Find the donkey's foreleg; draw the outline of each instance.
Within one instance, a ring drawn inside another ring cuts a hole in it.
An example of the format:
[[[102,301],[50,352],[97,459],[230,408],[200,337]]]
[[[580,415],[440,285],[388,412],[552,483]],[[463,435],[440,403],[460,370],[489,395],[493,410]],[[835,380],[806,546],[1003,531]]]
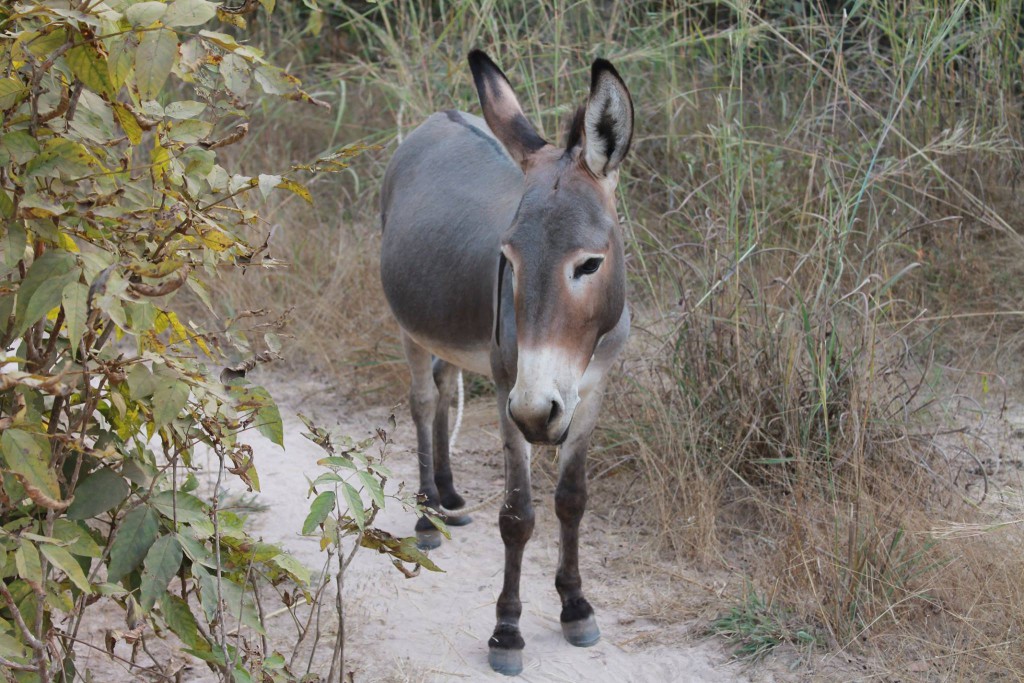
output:
[[[581,402],[574,417],[569,436],[559,451],[559,479],[555,494],[555,510],[560,523],[559,560],[555,583],[562,605],[560,620],[565,639],[572,645],[586,647],[596,644],[601,637],[593,609],[583,594],[579,565],[579,528],[587,503],[586,454],[592,432],[600,410],[602,390],[599,388],[590,392]]]
[[[446,510],[453,511],[464,507],[465,501],[457,492],[453,482],[450,460],[449,410],[456,387],[458,368],[437,357],[433,362],[433,378],[439,394],[439,399],[433,422],[433,444],[434,478],[440,497],[440,501]],[[447,515],[446,520],[449,525],[459,526],[471,522],[470,516]]]
[[[432,446],[432,430],[438,403],[438,393],[433,376],[432,355],[403,332],[402,338],[403,346],[411,374],[410,408],[417,435],[417,453],[420,480],[419,495],[422,503],[437,510],[441,508],[440,495],[435,481],[434,462]],[[420,516],[415,526],[417,534],[417,545],[424,550],[438,547],[441,542],[441,534],[426,516]]]
[[[530,474],[530,447],[507,415],[508,391],[499,389],[498,394],[501,434],[503,439],[505,462],[505,499],[499,514],[499,526],[505,549],[504,583],[496,605],[497,624],[489,642],[489,659],[492,669],[505,675],[517,675],[524,669],[522,652],[525,645],[519,627],[522,606],[519,590],[523,553],[534,527],[534,513],[532,504]]]

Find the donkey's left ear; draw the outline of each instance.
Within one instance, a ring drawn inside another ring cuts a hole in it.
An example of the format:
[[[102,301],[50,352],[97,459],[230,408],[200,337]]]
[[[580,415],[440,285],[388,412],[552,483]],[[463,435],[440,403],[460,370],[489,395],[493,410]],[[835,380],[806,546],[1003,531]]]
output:
[[[591,89],[584,118],[585,138],[585,160],[588,167],[597,177],[616,179],[615,172],[627,154],[631,143],[634,115],[632,102],[628,89],[612,64],[603,59],[596,59],[592,66]]]

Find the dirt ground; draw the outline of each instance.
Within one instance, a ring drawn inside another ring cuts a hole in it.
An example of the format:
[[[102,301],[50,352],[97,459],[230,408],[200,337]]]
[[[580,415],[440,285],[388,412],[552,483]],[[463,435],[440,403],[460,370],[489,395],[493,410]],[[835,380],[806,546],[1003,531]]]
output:
[[[537,526],[526,552],[521,589],[524,605],[521,628],[526,641],[524,682],[581,682],[830,681],[875,680],[867,664],[840,653],[812,654],[783,649],[754,665],[734,661],[723,641],[702,635],[706,623],[729,606],[740,574],[667,563],[651,553],[646,532],[629,524],[629,504],[610,505],[618,482],[608,476],[592,482],[592,504],[583,522],[581,563],[585,592],[596,609],[603,639],[594,648],[580,649],[568,645],[560,634],[558,598],[554,588],[558,530],[553,508],[554,473],[553,452],[543,449],[534,452],[533,475]],[[346,669],[354,683],[509,680],[488,668],[486,642],[494,624],[494,608],[502,578],[503,550],[496,524],[503,473],[495,413],[489,397],[468,402],[453,458],[456,482],[475,518],[471,525],[452,529],[452,539],[429,554],[445,573],[423,572],[409,580],[374,552],[360,551],[346,575]],[[361,439],[387,423],[390,408],[351,409],[331,386],[266,374],[259,378],[277,399],[285,422],[285,451],[256,436],[251,439],[263,490],[254,498],[253,531],[265,541],[281,543],[316,573],[326,561],[316,539],[298,535],[308,509],[308,479],[316,477],[322,451],[300,434],[306,430],[296,415],[300,411],[321,425]],[[269,617],[269,641],[286,656],[294,650],[293,671],[327,675],[336,626],[332,585],[324,593],[319,642],[295,645],[296,628],[286,612]],[[993,481],[1009,478],[1020,484],[1020,438],[1024,436],[1024,410],[1010,409],[984,425],[993,443],[992,458],[982,464]],[[403,405],[393,409],[398,425],[391,433],[389,468],[414,491],[417,481],[412,424]],[[172,641],[149,637],[147,647],[157,660],[170,663],[182,682],[216,681],[216,677],[201,663],[182,654]],[[130,680],[127,668],[95,649],[79,648],[79,670],[91,669],[99,680]],[[376,525],[397,535],[411,535],[415,517],[396,503],[379,517]],[[104,630],[123,616],[109,607],[90,617],[83,637],[102,645]],[[128,657],[128,645],[118,644],[117,655]],[[206,472],[211,483],[215,470],[211,461]],[[236,493],[243,493],[241,482],[231,482]]]
[[[452,539],[429,554],[445,573],[424,572],[408,580],[382,558],[366,551],[358,555],[345,578],[348,607],[347,669],[356,681],[453,681],[508,680],[488,668],[486,642],[494,626],[494,609],[502,578],[503,548],[497,526],[503,470],[496,419],[491,399],[479,399],[467,405],[453,456],[457,485],[473,511],[472,525],[452,529]],[[534,481],[537,527],[526,552],[521,588],[524,604],[522,629],[527,645],[522,681],[735,681],[748,679],[741,666],[733,663],[719,645],[693,638],[687,624],[638,617],[632,607],[638,600],[648,614],[666,591],[694,589],[701,577],[653,573],[641,585],[634,579],[643,573],[628,570],[637,534],[610,521],[607,510],[592,509],[584,520],[581,562],[587,594],[597,610],[604,637],[595,648],[577,649],[563,641],[558,618],[560,606],[553,582],[558,554],[558,523],[553,510],[553,477],[544,460],[552,455],[541,450],[534,459]],[[270,447],[260,449],[263,490],[259,498],[271,511],[258,517],[257,527],[266,540],[281,541],[311,567],[323,562],[317,542],[296,536],[306,513],[305,475],[313,475],[322,452],[300,435],[301,423],[293,416],[296,409],[358,438],[386,423],[390,410],[383,408],[352,412],[331,403],[329,387],[274,387],[286,424],[286,453]],[[389,466],[414,489],[417,481],[414,431],[403,406],[398,406]],[[378,526],[397,534],[410,535],[415,516],[394,506],[378,518]]]

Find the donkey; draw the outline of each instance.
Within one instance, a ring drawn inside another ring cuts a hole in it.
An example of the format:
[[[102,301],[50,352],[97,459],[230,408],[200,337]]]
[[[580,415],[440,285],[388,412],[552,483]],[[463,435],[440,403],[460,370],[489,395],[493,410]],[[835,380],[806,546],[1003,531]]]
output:
[[[574,646],[589,647],[601,638],[592,607],[584,597],[578,566],[578,530],[587,499],[585,461],[590,436],[598,419],[607,373],[626,341],[631,321],[626,303],[623,242],[614,197],[619,168],[631,145],[634,105],[615,67],[602,58],[593,62],[588,103],[577,110],[562,149],[545,141],[527,119],[505,75],[483,51],[473,50],[468,59],[485,119],[456,110],[433,114],[401,143],[388,166],[383,184],[381,278],[385,295],[398,324],[411,375],[410,409],[416,427],[421,499],[454,526],[470,521],[457,511],[466,504],[454,486],[449,460],[448,411],[457,372],[462,368],[494,378],[505,463],[505,493],[498,524],[505,549],[504,584],[496,605],[497,625],[489,641],[489,663],[496,672],[516,676],[523,668],[519,586],[523,551],[534,527],[530,473],[530,444],[559,445],[559,478],[554,499],[561,541],[555,585],[562,602],[561,621],[564,637]],[[415,524],[421,548],[437,547],[441,536],[425,516]]]

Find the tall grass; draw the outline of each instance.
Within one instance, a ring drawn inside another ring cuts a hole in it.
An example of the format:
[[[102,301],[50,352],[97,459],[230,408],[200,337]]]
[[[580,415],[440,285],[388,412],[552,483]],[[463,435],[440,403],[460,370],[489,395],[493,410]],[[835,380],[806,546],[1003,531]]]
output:
[[[327,206],[314,215],[296,204],[280,207],[279,251],[296,265],[274,291],[239,291],[236,299],[292,306],[303,343],[294,348],[378,398],[398,396],[399,352],[376,283],[376,190],[394,140],[438,108],[477,108],[464,58],[472,47],[485,47],[506,70],[531,117],[550,140],[586,93],[588,64],[595,55],[610,58],[624,75],[637,105],[635,150],[620,182],[620,210],[629,243],[634,339],[610,397],[600,456],[627,462],[623,496],[638,500],[665,556],[713,563],[740,556],[749,581],[798,623],[814,625],[833,649],[874,652],[896,670],[913,661],[923,677],[1024,676],[1021,530],[1017,524],[968,538],[933,534],[937,525],[1005,515],[962,493],[972,443],[953,451],[934,435],[952,418],[943,395],[982,392],[957,380],[1016,370],[1002,364],[1022,343],[1016,283],[1022,274],[1021,216],[1016,190],[1021,158],[1021,9],[1011,1],[860,0],[844,4],[654,2],[614,3],[411,0],[358,6],[329,3],[329,35],[312,54],[291,39],[280,41],[336,106],[332,116],[277,128],[285,113],[267,112],[266,126],[251,137],[245,155],[288,153],[304,161],[328,146],[361,139],[386,145],[381,153],[362,158],[344,183],[321,188]]]

